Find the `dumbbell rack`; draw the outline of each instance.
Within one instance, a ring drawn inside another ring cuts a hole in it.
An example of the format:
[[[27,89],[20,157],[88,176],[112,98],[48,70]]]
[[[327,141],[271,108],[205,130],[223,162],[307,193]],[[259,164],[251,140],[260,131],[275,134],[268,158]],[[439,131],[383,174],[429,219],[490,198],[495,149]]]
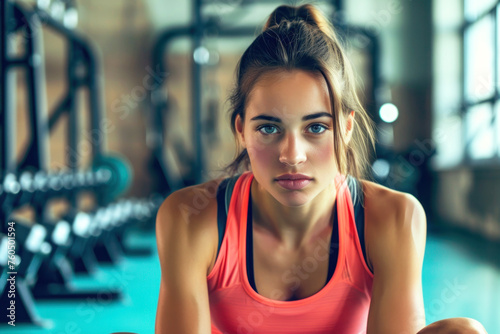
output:
[[[130,169],[122,159],[102,155],[103,140],[91,142],[93,165],[87,170],[80,170],[78,166],[78,154],[67,161],[68,170],[48,172],[46,167],[48,158],[47,142],[51,130],[65,112],[69,115],[68,148],[75,153],[77,149],[77,89],[86,88],[90,93],[91,131],[98,130],[101,122],[100,95],[97,60],[89,42],[75,32],[68,29],[39,9],[29,10],[8,0],[0,2],[1,68],[1,116],[2,135],[0,175],[0,248],[6,247],[11,215],[16,209],[29,205],[36,213],[36,223],[16,220],[16,322],[43,324],[35,310],[35,299],[83,299],[97,297],[99,290],[85,291],[77,290],[70,284],[74,273],[90,275],[95,272],[99,263],[117,264],[124,254],[147,254],[143,249],[136,252],[127,248],[124,242],[124,234],[131,225],[152,219],[159,205],[158,199],[140,199],[116,200],[126,189],[130,181]],[[47,122],[43,103],[43,55],[40,50],[42,25],[53,30],[68,40],[67,92]],[[32,136],[26,150],[19,163],[14,159],[16,113],[14,105],[15,92],[11,73],[13,68],[25,69],[28,87],[30,124]],[[6,37],[23,28],[27,33],[25,54],[15,58]],[[69,202],[70,208],[66,215],[55,220],[48,218],[46,205],[50,200],[62,198]],[[97,206],[89,212],[79,212],[76,203],[77,197],[85,192],[94,194]],[[1,305],[8,302],[6,284],[8,270],[6,260],[0,255],[0,299]],[[106,298],[117,299],[121,297],[120,290],[106,288]]]

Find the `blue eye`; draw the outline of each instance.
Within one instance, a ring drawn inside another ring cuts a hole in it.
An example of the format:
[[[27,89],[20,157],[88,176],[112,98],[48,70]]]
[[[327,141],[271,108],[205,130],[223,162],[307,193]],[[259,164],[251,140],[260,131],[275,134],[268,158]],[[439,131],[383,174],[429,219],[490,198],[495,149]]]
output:
[[[258,128],[258,131],[262,133],[263,134],[269,135],[270,134],[276,134],[278,131],[276,127],[271,125],[265,125]]]
[[[313,124],[313,125],[309,127],[310,132],[315,134],[319,134],[324,132],[327,128],[324,126],[320,124]]]

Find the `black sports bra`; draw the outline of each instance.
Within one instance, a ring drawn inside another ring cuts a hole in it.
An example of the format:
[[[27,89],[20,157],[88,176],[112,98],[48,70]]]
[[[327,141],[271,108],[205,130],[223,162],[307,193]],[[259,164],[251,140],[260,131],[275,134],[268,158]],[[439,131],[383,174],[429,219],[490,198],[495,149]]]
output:
[[[227,214],[234,186],[240,175],[224,179],[219,185],[217,193],[217,203],[218,237],[219,235],[217,257],[221,246],[225,231],[227,218]],[[349,175],[347,181],[350,192],[354,210],[355,222],[361,247],[366,264],[367,262],[364,233],[364,196],[360,181]],[[252,231],[252,202],[250,199],[248,210],[246,251],[247,257],[247,272],[250,285],[257,291],[254,278],[253,263],[253,252],[252,248],[253,244]],[[335,201],[334,208],[334,222],[331,239],[330,248],[330,253],[327,282],[332,278],[337,262],[339,241],[338,228],[337,205]]]

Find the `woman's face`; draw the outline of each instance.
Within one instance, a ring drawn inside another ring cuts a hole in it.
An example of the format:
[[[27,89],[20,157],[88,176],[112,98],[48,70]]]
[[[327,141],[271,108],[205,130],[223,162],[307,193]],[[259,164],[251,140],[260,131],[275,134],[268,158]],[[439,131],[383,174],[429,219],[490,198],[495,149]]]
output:
[[[236,127],[240,143],[247,149],[253,173],[257,182],[279,202],[287,206],[300,206],[310,201],[332,184],[338,172],[335,160],[333,137],[333,122],[327,86],[323,77],[299,70],[288,72],[268,73],[258,80],[249,98],[244,123],[240,118],[236,118]]]

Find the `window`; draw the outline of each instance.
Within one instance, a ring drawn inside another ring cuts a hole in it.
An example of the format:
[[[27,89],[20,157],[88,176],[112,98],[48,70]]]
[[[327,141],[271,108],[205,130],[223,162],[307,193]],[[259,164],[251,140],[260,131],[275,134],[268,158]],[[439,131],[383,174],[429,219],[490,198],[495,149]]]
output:
[[[500,13],[500,0],[465,0],[461,6],[456,0],[435,0],[433,4],[435,33],[434,40],[434,61],[433,138],[436,145],[437,154],[433,161],[434,168],[448,168],[463,164],[500,163]]]
[[[465,0],[464,5],[463,40],[464,73],[463,92],[463,113],[466,120],[465,125],[466,138],[465,145],[465,156],[467,160],[472,161],[498,159],[500,155],[498,123],[498,103],[500,96],[498,90],[499,86],[498,39],[500,0]]]

